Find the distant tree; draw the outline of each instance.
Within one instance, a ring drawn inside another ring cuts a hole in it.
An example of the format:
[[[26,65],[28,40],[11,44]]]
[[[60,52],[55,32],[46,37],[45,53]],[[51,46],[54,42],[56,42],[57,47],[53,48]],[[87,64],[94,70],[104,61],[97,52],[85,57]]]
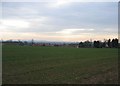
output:
[[[94,47],[96,47],[96,41],[94,41],[93,45],[94,43]]]
[[[94,41],[94,47],[98,48],[102,47],[100,45],[100,41]]]
[[[116,49],[118,46],[118,39],[116,39],[118,38],[114,39],[114,45]]]
[[[112,39],[112,47],[115,47],[115,43],[113,42],[116,40]]]
[[[100,41],[97,41],[97,48],[101,47],[100,46]]]
[[[35,44],[34,43],[34,39],[31,40],[31,45]]]
[[[82,42],[80,42],[79,45],[79,47],[84,47],[84,43]]]
[[[94,41],[94,47],[97,47],[97,41]]]
[[[22,46],[25,44],[20,40],[18,40],[18,44]]]
[[[106,43],[104,41],[102,44],[102,47],[106,47]]]
[[[28,45],[28,42],[26,41],[23,42],[25,43],[23,44]]]
[[[19,45],[21,41],[18,39],[18,40]]]
[[[111,48],[111,39],[109,39],[107,43],[109,48],[110,46]]]
[[[91,47],[91,42],[87,40],[87,41],[84,42],[84,46],[87,47]]]

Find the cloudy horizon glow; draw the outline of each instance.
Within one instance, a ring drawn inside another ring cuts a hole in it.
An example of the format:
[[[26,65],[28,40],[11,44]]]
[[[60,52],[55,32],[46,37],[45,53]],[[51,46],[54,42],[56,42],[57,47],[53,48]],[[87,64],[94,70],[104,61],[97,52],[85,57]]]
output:
[[[91,39],[96,40],[100,40],[112,38],[118,38],[118,20],[117,22],[118,16],[118,3],[116,2],[74,2],[70,1],[60,0],[61,1],[51,2],[2,2],[2,18],[0,21],[1,22],[0,29],[0,38],[4,40],[10,40],[8,39],[19,40],[17,39],[24,40],[28,40],[32,39],[39,40],[58,41],[83,41]]]

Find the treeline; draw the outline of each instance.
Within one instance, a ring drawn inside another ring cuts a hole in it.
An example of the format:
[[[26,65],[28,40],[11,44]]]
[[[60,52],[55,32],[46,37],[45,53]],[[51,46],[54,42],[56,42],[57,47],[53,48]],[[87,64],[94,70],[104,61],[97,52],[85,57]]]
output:
[[[2,41],[3,45],[13,45],[28,46],[49,46],[64,47],[70,47],[85,48],[116,48],[120,47],[120,44],[118,39],[116,37],[115,39],[111,39],[105,40],[103,42],[99,40],[89,41],[89,40],[82,42],[71,42],[73,43],[69,42],[36,42],[32,39],[31,41],[19,41],[21,40],[15,41],[12,40]]]
[[[113,39],[104,40],[104,42],[102,42],[98,40],[96,40],[93,42],[88,41],[82,42],[79,43],[79,48],[82,47],[89,47],[102,48],[106,47],[109,48],[116,48],[120,47],[120,46],[119,42],[117,38]]]
[[[27,45],[32,45],[32,43],[31,42],[23,41],[18,40],[18,41],[9,40],[5,41],[2,40],[2,44],[5,45],[3,44],[8,45],[22,45],[20,46]]]

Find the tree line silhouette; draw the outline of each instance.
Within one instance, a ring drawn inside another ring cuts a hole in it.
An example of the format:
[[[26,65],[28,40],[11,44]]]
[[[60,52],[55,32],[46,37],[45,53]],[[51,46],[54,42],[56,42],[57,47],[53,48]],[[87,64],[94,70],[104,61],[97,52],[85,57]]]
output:
[[[111,48],[118,48],[119,47],[119,43],[117,38],[114,39],[110,40],[112,39],[104,40],[104,42],[99,41],[99,40],[92,42],[88,41],[82,42],[79,43],[79,47],[89,47],[102,48],[106,47]]]
[[[31,42],[29,41],[30,42],[26,41],[19,41],[21,40],[15,41],[12,40],[2,41],[3,45],[6,44],[4,45],[9,45],[10,44],[14,45],[27,46],[25,45],[30,46],[50,46],[63,47],[61,46],[66,47],[70,47],[85,48],[116,48],[120,47],[120,44],[118,39],[116,38],[114,39],[103,40],[105,41],[103,42],[102,42],[99,40],[94,40],[93,42],[88,40],[83,42],[78,42],[66,43],[68,42],[64,43],[66,42],[62,43],[52,42],[46,42],[48,43],[44,42],[35,42],[32,38]]]

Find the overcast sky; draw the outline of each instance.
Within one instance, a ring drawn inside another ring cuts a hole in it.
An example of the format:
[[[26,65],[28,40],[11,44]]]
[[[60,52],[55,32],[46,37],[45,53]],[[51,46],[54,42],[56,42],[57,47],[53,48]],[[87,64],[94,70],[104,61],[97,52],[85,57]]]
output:
[[[19,40],[17,39],[24,40],[28,40],[32,39],[39,40],[58,41],[82,41],[91,39],[96,40],[96,39],[101,40],[111,38],[118,38],[118,3],[116,2],[75,2],[71,1],[59,0],[60,1],[52,2],[3,2],[1,3],[2,11],[2,20],[0,20],[0,37],[4,40],[12,39]]]

